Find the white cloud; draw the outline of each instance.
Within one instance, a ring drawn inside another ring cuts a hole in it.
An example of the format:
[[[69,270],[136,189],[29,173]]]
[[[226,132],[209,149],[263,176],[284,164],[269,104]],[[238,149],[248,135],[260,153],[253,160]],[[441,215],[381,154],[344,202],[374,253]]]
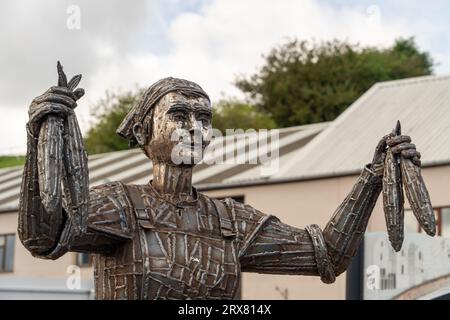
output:
[[[222,92],[228,95],[240,95],[232,84],[237,74],[252,74],[263,61],[261,55],[290,37],[320,40],[339,38],[367,45],[390,45],[396,37],[416,35],[420,45],[429,50],[434,46],[433,34],[439,33],[439,26],[427,21],[394,14],[383,6],[332,6],[322,1],[274,0],[211,0],[200,3],[195,1],[188,3],[176,0],[170,2],[171,6],[162,1],[142,2],[97,2],[79,1],[82,12],[82,30],[70,32],[61,26],[65,18],[65,7],[70,2],[54,2],[47,0],[46,4],[31,2],[6,8],[4,4],[0,5],[0,16],[6,28],[0,31],[0,40],[7,41],[6,59],[0,62],[0,106],[3,116],[0,121],[2,140],[0,144],[0,153],[25,145],[24,116],[28,102],[55,81],[54,64],[57,58],[62,58],[70,76],[74,72],[83,72],[82,86],[86,89],[86,94],[77,110],[83,129],[87,129],[89,106],[104,95],[105,90],[130,89],[136,85],[147,86],[162,77],[171,75],[196,81],[208,92],[214,101],[220,98]],[[176,11],[177,6],[186,6],[190,11]],[[446,49],[435,56],[445,59]],[[21,111],[13,110],[7,106],[17,106]]]
[[[113,85],[128,86],[135,82],[146,86],[163,76],[171,75],[188,78],[198,82],[209,92],[213,99],[219,99],[221,92],[237,94],[232,82],[237,74],[254,72],[262,62],[262,54],[289,37],[319,40],[337,38],[344,38],[351,41],[374,45],[387,45],[392,43],[393,39],[401,35],[409,34],[406,27],[395,23],[375,23],[369,13],[352,9],[344,10],[337,10],[314,1],[305,1],[287,0],[283,1],[230,0],[226,1],[211,1],[204,5],[198,13],[181,13],[168,25],[167,38],[170,44],[170,50],[161,56],[145,52],[132,52],[123,60],[104,66],[109,76],[108,86]],[[103,74],[104,70],[99,69],[96,74]]]

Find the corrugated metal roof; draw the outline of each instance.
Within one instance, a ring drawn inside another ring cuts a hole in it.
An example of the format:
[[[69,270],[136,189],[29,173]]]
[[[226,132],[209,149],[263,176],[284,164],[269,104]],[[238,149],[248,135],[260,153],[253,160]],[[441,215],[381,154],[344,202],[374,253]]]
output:
[[[423,166],[442,164],[450,162],[450,76],[428,76],[380,83],[375,85],[362,96],[305,147],[297,151],[291,158],[272,179],[301,179],[316,176],[324,176],[339,175],[356,172],[362,169],[365,164],[371,162],[375,148],[379,140],[386,134],[392,132],[397,120],[401,121],[403,134],[410,135],[417,148],[421,153]]]
[[[138,149],[106,153],[89,157],[89,172],[91,186],[113,181],[120,181],[133,184],[145,184],[151,179],[152,165],[150,160]],[[196,186],[206,188],[210,185],[236,183],[240,181],[255,180],[261,179],[261,163],[250,164],[247,160],[247,164],[233,163],[219,163],[208,165],[204,163],[199,164],[194,170],[193,181]],[[327,122],[318,124],[279,129],[280,165],[284,163],[287,156],[294,153],[306,144],[330,124]],[[13,168],[0,169],[0,211],[17,209],[23,166]],[[248,150],[250,139],[239,139],[236,134],[231,150],[222,149],[236,154],[240,151]],[[223,138],[217,138],[211,144],[209,150],[217,150],[218,146],[228,145]],[[206,154],[205,157],[223,157],[223,152]],[[251,159],[253,154],[247,152]],[[260,137],[259,143],[265,138]]]

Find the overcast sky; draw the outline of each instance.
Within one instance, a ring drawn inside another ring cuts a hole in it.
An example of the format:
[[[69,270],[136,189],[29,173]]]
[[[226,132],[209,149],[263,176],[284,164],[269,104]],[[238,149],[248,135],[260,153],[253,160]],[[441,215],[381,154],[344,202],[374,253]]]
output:
[[[240,96],[232,83],[237,74],[252,74],[262,62],[262,54],[289,38],[324,40],[335,38],[379,46],[390,46],[395,38],[415,36],[421,49],[429,51],[439,65],[435,67],[435,74],[450,74],[450,2],[445,0],[413,1],[388,0],[384,1],[294,0],[152,0],[146,1],[94,0],[16,0],[0,2],[0,154],[21,153],[25,150],[25,127],[28,106],[32,99],[56,83],[56,60],[61,60],[69,77],[76,73],[83,73],[81,85],[87,92],[76,110],[83,132],[89,127],[91,106],[105,94],[106,90],[126,90],[149,85],[160,78],[168,76],[182,77],[199,83],[210,95],[214,103],[222,96]],[[79,8],[79,29],[76,19]]]

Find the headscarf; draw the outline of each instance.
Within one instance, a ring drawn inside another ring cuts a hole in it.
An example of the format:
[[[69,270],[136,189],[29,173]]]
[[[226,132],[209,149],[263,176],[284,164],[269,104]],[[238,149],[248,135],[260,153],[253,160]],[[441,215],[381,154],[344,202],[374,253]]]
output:
[[[202,96],[210,100],[205,91],[197,84],[187,80],[169,77],[158,81],[149,87],[145,92],[142,97],[132,109],[128,113],[116,131],[121,136],[129,141],[132,146],[136,143],[133,131],[133,126],[137,123],[142,123],[145,118],[150,111],[163,96],[170,92],[178,92],[186,94],[190,94]]]

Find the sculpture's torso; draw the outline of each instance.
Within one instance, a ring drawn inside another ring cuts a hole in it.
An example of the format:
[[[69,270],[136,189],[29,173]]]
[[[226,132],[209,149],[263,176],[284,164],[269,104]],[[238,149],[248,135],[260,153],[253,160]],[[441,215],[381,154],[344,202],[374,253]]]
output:
[[[122,242],[112,255],[95,255],[95,275],[97,299],[232,299],[238,290],[240,269],[236,237],[224,236],[219,214],[212,200],[200,194],[198,200],[187,204],[180,208],[155,196],[149,186],[138,186],[133,190],[139,192],[145,210],[129,210],[136,213],[129,220],[133,226],[128,226],[133,230],[130,241]]]

